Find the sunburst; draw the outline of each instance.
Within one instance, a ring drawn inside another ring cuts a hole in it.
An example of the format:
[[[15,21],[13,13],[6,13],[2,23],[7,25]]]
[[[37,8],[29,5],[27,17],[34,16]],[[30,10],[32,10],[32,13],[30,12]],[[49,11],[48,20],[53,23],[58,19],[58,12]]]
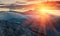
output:
[[[57,31],[54,26],[53,23],[57,23],[56,22],[55,18],[50,15],[57,16],[59,16],[55,14],[59,13],[60,14],[59,12],[55,12],[59,10],[56,10],[56,6],[55,5],[53,5],[57,3],[48,2],[46,3],[39,3],[37,8],[35,9],[39,11],[40,20],[39,18],[40,22],[39,26],[40,25],[39,31],[43,31],[46,35],[46,29],[48,28],[46,28],[48,24],[48,27],[52,30],[57,34]]]

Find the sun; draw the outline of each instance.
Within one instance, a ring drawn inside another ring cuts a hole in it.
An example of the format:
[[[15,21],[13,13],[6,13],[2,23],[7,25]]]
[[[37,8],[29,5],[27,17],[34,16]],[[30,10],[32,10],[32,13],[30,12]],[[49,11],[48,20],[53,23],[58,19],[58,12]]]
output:
[[[55,7],[56,3],[52,2],[41,2],[43,3],[39,3],[36,9],[37,10],[42,13],[49,13],[53,11],[54,10],[56,10],[56,5]]]
[[[44,4],[40,4],[39,8],[38,6],[38,11],[43,12],[49,12],[53,10],[54,8],[48,5]]]
[[[42,7],[38,10],[41,12],[45,12],[43,13],[49,12],[52,10],[49,11],[49,7]]]

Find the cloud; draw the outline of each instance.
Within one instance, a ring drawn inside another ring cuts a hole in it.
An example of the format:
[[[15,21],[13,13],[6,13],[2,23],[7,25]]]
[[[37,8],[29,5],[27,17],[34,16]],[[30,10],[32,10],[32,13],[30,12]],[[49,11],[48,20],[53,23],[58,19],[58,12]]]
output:
[[[23,5],[28,4],[34,4],[39,3],[44,1],[48,1],[46,0],[0,0],[1,2],[0,3],[3,2],[1,3],[6,3],[10,4],[11,3],[15,3],[16,1],[20,2],[18,3],[22,5],[23,3]],[[47,0],[50,1],[59,1],[57,0]]]
[[[40,0],[0,0],[0,4],[1,2],[4,3],[8,3],[6,4],[15,3],[17,1],[20,3],[18,4],[31,4],[39,2]]]
[[[0,0],[1,1],[5,4],[5,3],[8,4],[13,4],[11,3],[21,6],[16,8],[19,9],[26,10],[35,9],[36,5],[36,4],[40,3],[44,1],[47,1],[45,0]],[[53,0],[48,0],[51,1]],[[55,0],[55,1],[56,1],[57,0]],[[14,1],[14,2],[13,3],[13,1]]]

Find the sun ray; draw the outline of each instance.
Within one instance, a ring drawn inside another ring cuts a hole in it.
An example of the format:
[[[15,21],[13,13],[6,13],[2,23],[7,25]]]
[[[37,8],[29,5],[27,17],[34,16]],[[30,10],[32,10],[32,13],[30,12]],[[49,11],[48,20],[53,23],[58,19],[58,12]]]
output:
[[[40,24],[39,25],[40,25],[40,27],[38,32],[40,31],[40,32],[43,31],[43,33],[45,33],[46,34],[46,30],[47,28],[46,27],[48,25],[50,29],[56,33],[56,36],[58,33],[55,27],[54,27],[55,23],[57,23],[57,21],[54,19],[54,17],[52,17],[52,16],[60,16],[60,15],[57,15],[57,13],[59,13],[59,12],[55,12],[59,10],[56,10],[56,6],[52,6],[57,3],[53,3],[51,2],[51,3],[40,3],[40,4],[38,4],[38,7],[35,9],[39,11],[38,15],[39,14],[40,18],[39,20],[40,20]],[[51,15],[53,15],[51,16]],[[52,4],[53,4],[53,5]],[[48,23],[48,24],[47,24]]]

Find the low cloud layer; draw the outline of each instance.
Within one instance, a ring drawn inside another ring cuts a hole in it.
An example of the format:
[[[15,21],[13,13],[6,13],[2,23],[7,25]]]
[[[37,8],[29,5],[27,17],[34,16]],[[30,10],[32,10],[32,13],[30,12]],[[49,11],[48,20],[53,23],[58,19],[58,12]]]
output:
[[[48,1],[46,0],[0,0],[0,4],[1,2],[4,3],[15,3],[16,1],[20,2],[21,5],[22,3],[25,4],[30,4],[39,3],[44,1]],[[47,0],[50,1],[60,1],[58,0]]]
[[[36,5],[37,4],[42,2],[47,1],[47,0],[0,0],[0,3],[7,4],[12,4],[19,5],[19,7],[15,8],[17,7],[13,7],[13,9],[18,9],[21,10],[19,9],[26,10],[35,9]],[[49,1],[60,1],[58,0],[48,0]],[[8,8],[9,8],[9,7],[8,6]]]

